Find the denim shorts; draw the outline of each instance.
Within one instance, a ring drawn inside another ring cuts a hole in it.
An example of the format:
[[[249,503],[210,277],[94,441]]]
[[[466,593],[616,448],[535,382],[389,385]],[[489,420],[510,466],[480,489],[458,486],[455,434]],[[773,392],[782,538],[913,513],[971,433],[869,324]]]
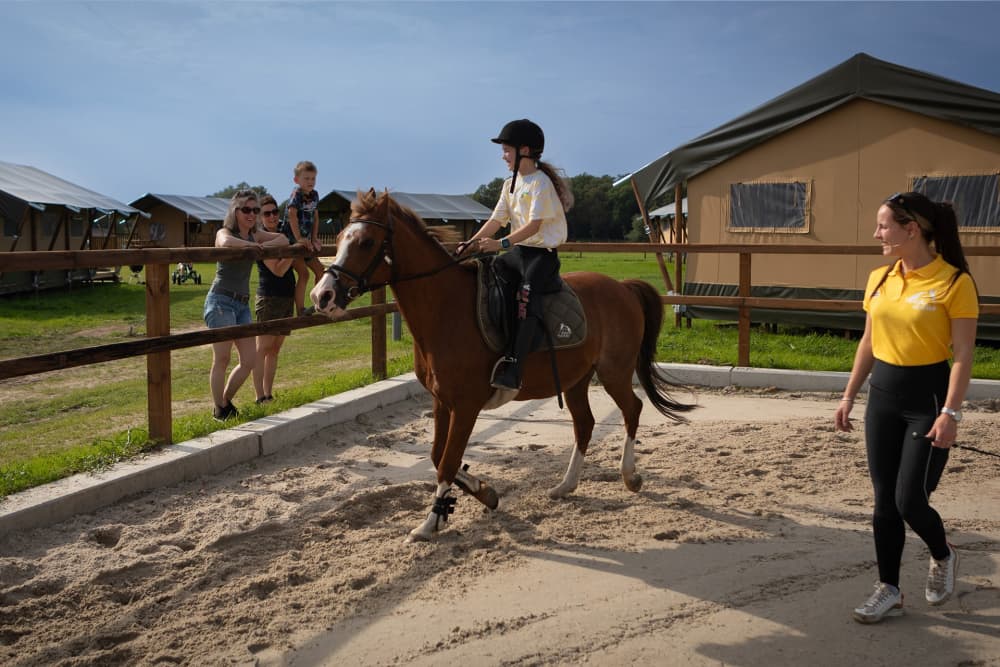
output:
[[[210,291],[206,297],[203,316],[207,326],[211,328],[218,328],[253,323],[249,305],[227,296]]]

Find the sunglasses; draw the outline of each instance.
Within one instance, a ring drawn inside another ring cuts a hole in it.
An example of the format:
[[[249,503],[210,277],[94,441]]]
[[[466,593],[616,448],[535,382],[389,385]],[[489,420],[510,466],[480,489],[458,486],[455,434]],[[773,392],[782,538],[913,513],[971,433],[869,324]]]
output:
[[[248,215],[253,214],[255,215],[260,213],[261,209],[257,207],[244,206],[237,209],[241,212]]]
[[[274,216],[278,215],[278,209],[271,209],[266,211],[262,210],[260,215],[267,217]]]

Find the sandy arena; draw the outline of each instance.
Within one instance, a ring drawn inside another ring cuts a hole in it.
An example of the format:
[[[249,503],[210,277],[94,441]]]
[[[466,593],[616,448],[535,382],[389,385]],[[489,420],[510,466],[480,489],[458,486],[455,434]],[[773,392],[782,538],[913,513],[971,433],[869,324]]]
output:
[[[690,425],[673,425],[645,406],[636,461],[645,483],[638,495],[626,490],[617,471],[623,434],[619,412],[597,386],[590,392],[598,425],[578,489],[568,500],[552,501],[545,492],[560,481],[569,459],[572,431],[569,416],[552,400],[510,404],[480,418],[465,460],[502,494],[500,510],[490,513],[471,497],[460,496],[456,513],[435,543],[406,545],[403,538],[429,511],[434,477],[428,459],[432,425],[427,398],[396,404],[214,477],[142,494],[117,505],[42,529],[0,537],[0,663],[7,665],[555,665],[585,663],[604,665],[1000,665],[1000,459],[955,449],[934,501],[961,556],[956,597],[940,608],[923,601],[928,552],[909,532],[902,581],[907,614],[872,627],[856,624],[849,611],[869,594],[876,576],[869,524],[871,502],[858,405],[855,433],[836,433],[831,423],[837,395],[702,390]],[[959,442],[999,451],[1000,414],[984,403],[968,411]]]

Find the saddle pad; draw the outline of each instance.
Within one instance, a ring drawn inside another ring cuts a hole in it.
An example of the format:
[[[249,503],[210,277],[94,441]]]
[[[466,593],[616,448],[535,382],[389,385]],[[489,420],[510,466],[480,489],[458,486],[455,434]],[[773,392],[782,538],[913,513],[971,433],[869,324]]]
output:
[[[586,317],[578,297],[569,285],[561,280],[561,290],[555,293],[542,295],[543,302],[544,326],[550,334],[555,350],[576,347],[585,340],[587,332]],[[490,265],[477,259],[477,295],[476,310],[478,326],[485,342],[492,351],[499,353],[507,350],[507,341],[504,332],[489,318],[489,291],[488,284]],[[543,341],[538,349],[548,349],[548,341]],[[506,304],[507,309],[513,304]]]

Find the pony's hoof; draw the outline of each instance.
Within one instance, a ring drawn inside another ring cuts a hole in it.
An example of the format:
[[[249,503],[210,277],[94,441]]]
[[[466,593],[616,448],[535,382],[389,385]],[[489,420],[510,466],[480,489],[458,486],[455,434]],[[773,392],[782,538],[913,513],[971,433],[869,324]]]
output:
[[[569,488],[564,487],[561,485],[548,490],[548,494],[549,498],[555,500],[563,499],[575,490],[575,487]]]
[[[412,530],[408,535],[404,543],[410,544],[417,543],[425,543],[431,541],[431,537],[417,530]]]
[[[638,492],[641,490],[643,483],[643,479],[641,475],[636,474],[629,478],[624,479],[624,482],[627,489],[632,492]]]
[[[490,510],[496,510],[499,506],[499,496],[493,488],[483,484],[479,493],[474,496]]]

